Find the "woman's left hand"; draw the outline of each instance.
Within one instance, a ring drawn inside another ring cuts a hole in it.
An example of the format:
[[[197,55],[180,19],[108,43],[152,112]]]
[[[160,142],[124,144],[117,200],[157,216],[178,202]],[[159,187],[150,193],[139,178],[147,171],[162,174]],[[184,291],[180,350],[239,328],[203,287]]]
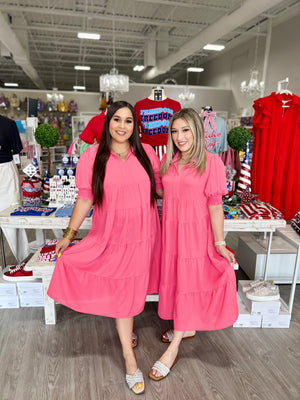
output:
[[[223,257],[233,266],[236,261],[236,260],[233,253],[229,250],[227,249],[225,245],[218,245],[220,246],[216,246],[216,249],[219,254]]]

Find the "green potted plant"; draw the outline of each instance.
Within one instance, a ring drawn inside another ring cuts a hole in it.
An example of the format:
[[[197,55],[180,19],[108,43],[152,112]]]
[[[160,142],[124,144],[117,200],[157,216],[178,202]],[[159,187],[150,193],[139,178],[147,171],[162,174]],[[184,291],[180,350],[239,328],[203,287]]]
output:
[[[229,132],[227,136],[227,141],[229,146],[233,149],[238,151],[242,151],[245,150],[248,140],[250,143],[251,139],[251,132],[246,128],[241,126],[237,126],[237,127],[232,128]]]
[[[37,128],[35,132],[35,138],[37,142],[38,143],[43,147],[47,148],[47,169],[49,176],[51,172],[50,157],[50,150],[49,148],[54,146],[58,143],[59,135],[59,131],[53,126],[49,124],[40,124]]]
[[[227,141],[229,146],[234,150],[237,150],[233,153],[235,153],[234,158],[234,168],[237,172],[237,173],[234,179],[237,182],[239,178],[241,166],[240,163],[239,152],[245,150],[247,145],[248,140],[250,142],[252,138],[251,132],[246,128],[241,126],[237,126],[237,127],[232,128],[229,132],[227,136]]]

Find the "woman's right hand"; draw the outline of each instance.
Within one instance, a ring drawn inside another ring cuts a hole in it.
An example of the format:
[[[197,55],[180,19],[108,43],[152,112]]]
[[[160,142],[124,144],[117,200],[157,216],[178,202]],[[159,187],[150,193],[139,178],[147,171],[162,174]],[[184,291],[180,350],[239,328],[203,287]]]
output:
[[[64,250],[69,246],[70,242],[70,240],[66,238],[62,238],[56,245],[55,251],[57,256],[60,257]]]

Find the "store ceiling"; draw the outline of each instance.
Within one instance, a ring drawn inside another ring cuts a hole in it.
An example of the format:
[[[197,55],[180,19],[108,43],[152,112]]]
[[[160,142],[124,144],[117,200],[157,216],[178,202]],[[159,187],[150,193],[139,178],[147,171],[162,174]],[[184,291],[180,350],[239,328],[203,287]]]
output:
[[[236,46],[258,34],[257,26],[260,25],[260,35],[265,36],[267,18],[272,18],[274,24],[282,22],[300,13],[300,0],[193,0],[189,1],[165,0],[23,0],[0,1],[0,39],[1,43],[0,68],[0,87],[5,82],[17,82],[20,89],[45,89],[50,90],[55,87],[62,91],[73,90],[73,85],[85,85],[87,91],[99,92],[99,76],[110,71],[114,64],[120,74],[129,75],[130,82],[143,83],[185,83],[187,66],[202,66],[204,62],[215,56],[215,52],[203,50],[204,45],[211,42],[225,45],[227,49]],[[77,39],[77,32],[87,32],[100,33],[100,40]],[[74,71],[74,65],[87,65],[91,67],[90,71]],[[142,72],[133,72],[133,66],[146,64],[147,68]]]

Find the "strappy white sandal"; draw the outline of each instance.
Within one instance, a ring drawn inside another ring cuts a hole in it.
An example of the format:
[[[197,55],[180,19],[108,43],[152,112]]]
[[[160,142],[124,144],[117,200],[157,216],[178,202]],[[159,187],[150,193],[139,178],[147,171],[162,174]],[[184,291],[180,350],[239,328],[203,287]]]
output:
[[[174,329],[172,328],[170,328],[161,335],[161,341],[164,343],[171,343],[172,340],[174,335]],[[194,335],[188,336],[183,337],[183,339],[194,338],[194,337],[196,333]]]
[[[138,395],[144,393],[145,389],[143,374],[139,368],[138,368],[136,372],[132,375],[126,374],[126,381],[129,388],[130,389],[136,394]],[[138,383],[138,384],[136,387],[135,385]]]
[[[149,373],[149,378],[155,381],[159,381],[165,378],[170,372],[170,371],[177,362],[178,361],[178,357],[176,357],[172,365],[169,370],[169,368],[166,365],[159,361],[156,361],[153,366]],[[158,372],[162,375],[158,377],[153,374],[152,372],[154,369],[158,371]]]

